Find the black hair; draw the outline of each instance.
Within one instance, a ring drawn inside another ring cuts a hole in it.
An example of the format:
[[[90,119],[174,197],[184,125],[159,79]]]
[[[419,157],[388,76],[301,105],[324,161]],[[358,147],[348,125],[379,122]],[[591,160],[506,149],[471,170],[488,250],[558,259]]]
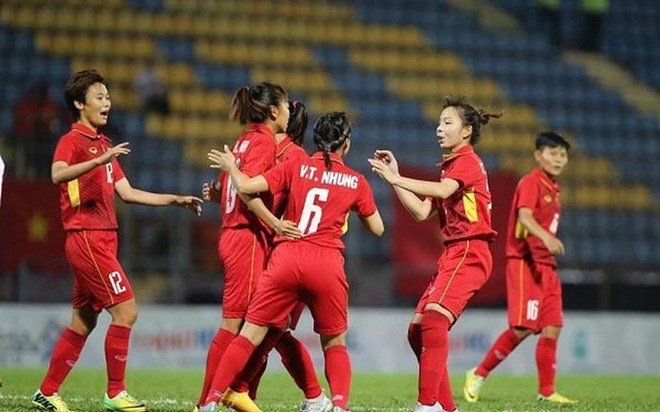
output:
[[[245,86],[237,90],[233,97],[231,105],[230,118],[233,120],[239,120],[240,124],[255,123],[263,123],[269,118],[270,112],[270,106],[278,106],[280,102],[288,100],[287,92],[282,86],[266,82],[262,82],[252,86]]]
[[[294,143],[302,147],[303,145],[305,133],[308,123],[308,115],[306,106],[302,102],[296,101],[289,101],[289,107],[290,115],[287,127],[286,132],[291,138]]]
[[[491,118],[497,118],[501,117],[502,113],[489,113],[485,110],[476,108],[467,102],[465,97],[456,97],[448,96],[443,99],[442,111],[450,106],[456,108],[461,119],[464,125],[472,126],[472,133],[470,137],[470,142],[472,145],[476,145],[480,137],[480,129],[481,125],[485,125],[489,122]]]
[[[314,142],[319,150],[323,151],[326,167],[328,170],[332,168],[332,163],[330,157],[330,153],[334,152],[343,145],[345,141],[351,137],[351,125],[346,112],[329,112],[318,118],[313,128],[314,138]]]
[[[563,137],[555,132],[551,131],[545,131],[538,134],[536,138],[535,145],[536,150],[542,150],[546,147],[553,148],[560,147],[565,148],[567,152],[570,151],[571,146],[569,142]]]
[[[75,106],[75,102],[86,103],[86,93],[91,86],[96,83],[101,83],[105,85],[105,80],[102,75],[95,70],[91,69],[76,72],[68,80],[64,90],[64,95],[67,108],[75,120],[80,120],[80,110]]]

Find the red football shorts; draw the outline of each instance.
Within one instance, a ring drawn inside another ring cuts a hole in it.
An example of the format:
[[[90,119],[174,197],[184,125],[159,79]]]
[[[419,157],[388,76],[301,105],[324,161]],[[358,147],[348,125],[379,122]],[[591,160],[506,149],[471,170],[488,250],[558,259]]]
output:
[[[426,305],[432,303],[437,303],[449,311],[458,319],[464,310],[472,296],[485,284],[489,277],[492,269],[492,258],[489,247],[489,243],[485,241],[472,239],[473,240],[458,241],[448,244],[439,259],[437,272],[419,301],[416,308],[415,313],[423,313]]]
[[[229,228],[222,230],[218,244],[218,252],[224,271],[224,281],[222,303],[223,317],[229,319],[243,319],[247,312],[248,304],[254,293],[259,278],[264,270],[269,248],[266,233],[247,228],[235,229]]]
[[[554,267],[550,265],[540,264],[532,264],[526,260],[515,258],[508,258],[506,271],[508,315],[510,326],[527,328],[537,333],[543,328],[549,326],[563,326],[562,296],[561,283]]]
[[[89,306],[96,312],[133,298],[134,296],[130,283],[117,259],[118,241],[117,232],[112,230],[96,230],[86,231],[67,231],[65,245],[65,253],[74,276],[72,303],[73,307],[77,309]]]
[[[348,286],[344,270],[344,259],[340,250],[333,248],[321,247],[299,241],[283,242],[276,246],[272,253],[266,270],[263,274],[252,302],[248,311],[247,320],[257,325],[284,328],[287,323],[287,319],[299,302],[304,302],[310,309],[314,322],[314,331],[320,334],[335,335],[346,331],[348,327]]]

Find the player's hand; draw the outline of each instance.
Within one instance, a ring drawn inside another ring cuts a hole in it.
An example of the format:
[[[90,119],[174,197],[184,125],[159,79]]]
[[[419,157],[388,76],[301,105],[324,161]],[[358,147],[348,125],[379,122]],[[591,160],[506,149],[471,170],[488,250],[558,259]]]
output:
[[[210,166],[212,168],[220,169],[225,171],[235,164],[235,158],[232,152],[226,144],[223,151],[212,149],[207,155],[207,156],[211,163]]]
[[[202,190],[202,199],[207,202],[211,201],[214,202],[219,202],[220,198],[220,192],[216,185],[216,181],[211,182],[207,182],[203,183]]]
[[[549,236],[545,238],[544,237],[543,242],[547,249],[554,255],[564,255],[565,251],[563,243],[557,238],[553,236]]]
[[[177,196],[176,201],[176,205],[187,208],[191,210],[198,216],[200,216],[202,211],[202,206],[203,200],[197,197],[193,196]]]
[[[273,227],[274,231],[279,235],[291,239],[296,239],[302,237],[302,233],[298,227],[294,222],[282,219],[277,221],[277,222]]]
[[[128,148],[129,142],[123,142],[105,151],[102,155],[97,158],[100,166],[101,165],[109,163],[112,159],[121,155],[125,155],[130,153],[132,149]]]
[[[392,184],[397,177],[398,177],[398,173],[394,173],[389,166],[383,160],[377,159],[368,159],[369,164],[372,166],[372,171],[384,180],[391,184]]]
[[[390,169],[395,175],[399,173],[398,163],[392,151],[388,150],[376,150],[374,153],[373,158],[383,161]]]

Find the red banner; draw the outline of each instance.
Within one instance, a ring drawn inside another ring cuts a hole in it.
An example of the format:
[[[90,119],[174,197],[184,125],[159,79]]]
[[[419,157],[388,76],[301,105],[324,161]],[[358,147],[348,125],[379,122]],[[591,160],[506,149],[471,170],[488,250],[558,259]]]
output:
[[[398,298],[414,300],[419,298],[435,272],[437,260],[443,249],[440,227],[437,217],[418,223],[413,220],[392,192],[394,205],[393,251],[392,255],[395,268],[395,287]],[[509,210],[517,181],[517,176],[505,172],[489,173],[489,184],[493,200],[493,211],[492,215],[493,225],[498,235],[491,247],[493,258],[493,271],[488,282],[472,300],[470,305],[492,305],[505,302],[506,296],[505,273],[505,239]],[[439,169],[417,168],[402,165],[402,173],[407,176],[427,180],[439,180]]]
[[[64,242],[64,234],[60,222],[59,191],[57,186],[46,180],[42,181],[32,181],[8,179],[4,181],[2,203],[0,210],[0,272],[5,273],[15,271],[21,262],[28,262],[32,268],[49,273],[60,273],[66,265],[63,248]]]

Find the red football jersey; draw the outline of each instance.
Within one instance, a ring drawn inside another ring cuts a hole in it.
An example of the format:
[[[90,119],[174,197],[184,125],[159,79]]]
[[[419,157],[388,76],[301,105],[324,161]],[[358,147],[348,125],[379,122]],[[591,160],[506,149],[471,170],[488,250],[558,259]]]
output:
[[[368,217],[377,211],[372,189],[365,177],[346,166],[338,155],[331,153],[332,169],[326,170],[323,154],[318,152],[306,159],[300,157],[277,166],[264,174],[271,193],[289,192],[284,219],[296,222],[303,235],[301,240],[321,246],[345,249],[342,240],[342,228],[350,211],[355,211],[359,216]],[[284,237],[276,237],[275,242],[287,241]]]
[[[236,158],[236,162],[240,170],[248,176],[253,177],[263,173],[274,166],[277,146],[273,131],[265,125],[251,123],[243,134],[238,138],[233,147],[233,153]],[[221,172],[221,194],[220,205],[222,224],[222,228],[253,227],[265,227],[254,214],[250,212],[246,205],[240,198],[227,173]],[[272,211],[272,196],[266,194],[261,196],[266,206]]]
[[[540,226],[552,234],[556,235],[560,219],[561,207],[559,196],[560,189],[558,183],[539,168],[536,168],[521,179],[518,184],[511,207],[507,232],[507,257],[530,258],[535,262],[556,266],[556,259],[539,238],[528,233],[518,220],[518,210],[523,207],[531,209],[534,218]]]
[[[125,177],[124,173],[117,159],[113,158],[111,162],[93,169],[74,180],[60,184],[60,196],[61,218],[64,230],[113,230],[118,228],[115,207],[115,195],[114,184]],[[86,126],[79,123],[74,123],[70,131],[61,137],[54,153],[53,162],[62,161],[70,165],[87,161],[97,157],[114,145],[105,135],[95,132]]]
[[[451,178],[459,183],[459,189],[447,199],[435,199],[442,230],[443,238],[445,243],[458,240],[477,239],[492,241],[496,234],[491,225],[491,210],[492,206],[487,174],[482,161],[474,152],[472,145],[461,148],[458,152],[445,156],[441,165],[441,179]]]
[[[307,159],[308,155],[302,147],[296,144],[288,136],[278,144],[276,156],[276,164],[281,164],[297,158]],[[284,212],[288,193],[286,191],[273,195],[273,207],[272,211],[275,216],[282,216]]]
[[[300,157],[305,158],[309,158],[304,148],[294,143],[288,135],[287,137],[278,144],[277,148],[276,159],[278,165],[292,159]]]

